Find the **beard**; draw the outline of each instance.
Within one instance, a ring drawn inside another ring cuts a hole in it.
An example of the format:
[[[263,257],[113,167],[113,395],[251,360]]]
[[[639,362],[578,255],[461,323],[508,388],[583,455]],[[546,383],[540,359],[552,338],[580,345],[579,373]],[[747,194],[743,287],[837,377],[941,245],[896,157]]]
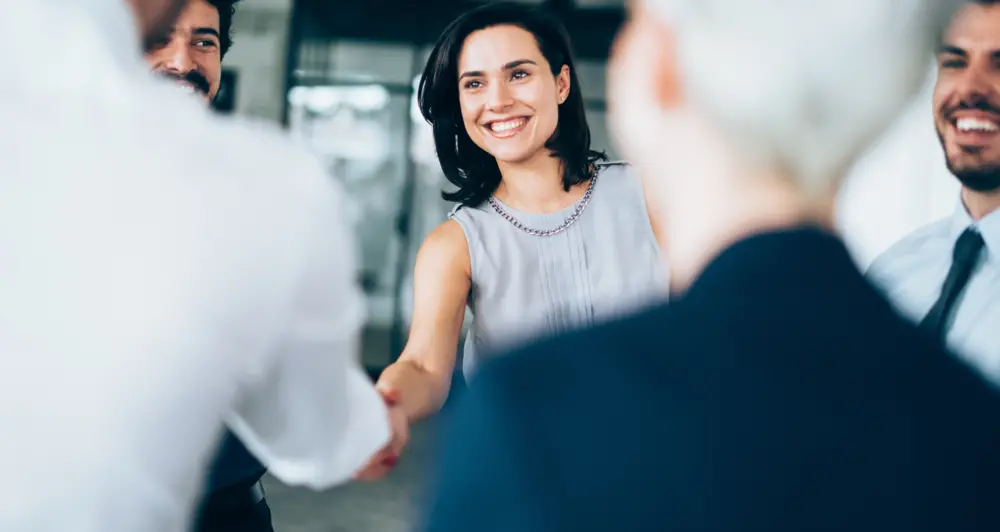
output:
[[[978,192],[992,192],[1000,190],[1000,164],[995,164],[987,165],[971,168],[967,167],[957,168],[952,165],[949,160],[948,167],[951,172],[960,182],[966,188]]]
[[[985,162],[975,165],[959,164],[950,157],[942,134],[938,130],[938,136],[945,154],[947,168],[959,181],[963,187],[976,192],[992,192],[1000,190],[1000,161],[994,162]]]

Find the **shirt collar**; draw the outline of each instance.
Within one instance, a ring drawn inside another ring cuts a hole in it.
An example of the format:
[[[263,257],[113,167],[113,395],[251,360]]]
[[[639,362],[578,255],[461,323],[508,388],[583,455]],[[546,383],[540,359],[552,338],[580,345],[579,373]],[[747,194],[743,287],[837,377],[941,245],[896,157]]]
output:
[[[961,233],[970,227],[975,227],[982,235],[988,255],[993,261],[1000,261],[1000,209],[994,211],[976,222],[972,218],[965,206],[963,201],[959,198],[957,207],[951,218],[950,229],[951,242],[956,242]]]

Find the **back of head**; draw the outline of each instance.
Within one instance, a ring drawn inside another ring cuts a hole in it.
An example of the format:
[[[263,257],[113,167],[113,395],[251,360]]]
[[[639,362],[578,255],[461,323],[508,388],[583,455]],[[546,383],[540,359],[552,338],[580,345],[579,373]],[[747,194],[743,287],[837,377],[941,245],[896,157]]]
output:
[[[844,0],[820,2],[775,2],[771,0],[645,0],[648,10],[672,29],[677,69],[684,99],[723,131],[740,156],[755,167],[776,170],[794,179],[804,191],[827,191],[864,148],[886,128],[920,86],[931,63],[935,39],[956,5],[956,0]]]

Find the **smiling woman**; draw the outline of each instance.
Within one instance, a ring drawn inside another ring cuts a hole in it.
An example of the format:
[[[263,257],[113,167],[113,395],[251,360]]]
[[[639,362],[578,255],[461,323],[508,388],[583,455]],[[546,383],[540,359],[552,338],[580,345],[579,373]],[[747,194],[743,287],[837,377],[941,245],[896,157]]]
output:
[[[395,428],[394,441],[363,475],[379,476],[392,466],[405,443],[408,423],[437,411],[446,399],[458,361],[457,348],[467,306],[473,317],[463,352],[463,374],[470,379],[487,357],[532,339],[595,324],[657,300],[665,294],[666,274],[645,206],[641,183],[628,164],[603,162],[605,155],[592,150],[582,94],[565,30],[559,22],[537,8],[501,2],[470,11],[449,25],[433,49],[419,84],[418,99],[422,115],[432,126],[438,159],[444,174],[457,189],[442,196],[458,204],[448,219],[429,234],[418,252],[413,278],[414,298],[410,336],[398,361],[385,369],[376,385],[390,406]]]
[[[525,162],[533,158],[544,160],[555,154],[562,171],[563,185],[566,190],[588,179],[593,172],[593,163],[604,158],[603,154],[590,150],[590,133],[567,34],[560,24],[541,11],[518,5],[496,4],[466,14],[455,21],[445,30],[429,59],[418,89],[419,106],[423,115],[432,125],[442,169],[449,181],[460,189],[444,197],[470,206],[480,204],[500,185],[503,166]]]

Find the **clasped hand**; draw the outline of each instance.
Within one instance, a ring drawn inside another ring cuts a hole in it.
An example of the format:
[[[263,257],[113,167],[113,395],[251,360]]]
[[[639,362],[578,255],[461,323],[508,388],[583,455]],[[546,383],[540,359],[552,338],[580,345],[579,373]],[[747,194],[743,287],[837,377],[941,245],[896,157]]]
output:
[[[372,458],[355,476],[355,480],[370,481],[379,480],[389,473],[396,465],[403,449],[408,442],[409,436],[409,419],[399,402],[399,393],[394,390],[376,387],[388,407],[388,411],[391,434],[389,443],[375,454]]]

